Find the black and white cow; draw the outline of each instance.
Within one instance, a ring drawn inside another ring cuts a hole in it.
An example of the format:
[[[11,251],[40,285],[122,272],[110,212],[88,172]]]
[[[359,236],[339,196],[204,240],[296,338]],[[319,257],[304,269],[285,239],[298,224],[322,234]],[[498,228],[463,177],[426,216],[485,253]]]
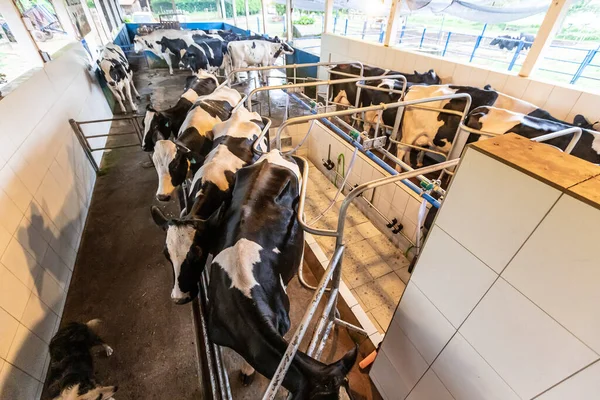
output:
[[[172,61],[171,56],[174,56],[177,66],[182,55],[188,47],[194,43],[193,35],[193,31],[186,30],[164,29],[158,29],[146,35],[141,36],[137,34],[134,38],[134,50],[137,54],[142,51],[149,51],[161,58],[165,60],[169,69],[169,73],[173,75]]]
[[[573,126],[562,123],[534,117],[494,107],[478,107],[471,112],[467,119],[466,125],[472,128],[495,134],[499,134],[514,133],[530,139],[550,133],[570,128]],[[571,153],[574,156],[585,160],[595,164],[600,164],[600,133],[592,130],[582,129],[582,135],[578,142]],[[570,134],[543,142],[564,150],[574,135]]]
[[[288,346],[284,336],[290,327],[289,309],[291,304],[286,291],[287,285],[295,275],[302,261],[303,245],[303,231],[298,222],[297,211],[301,179],[300,170],[294,159],[285,157],[276,149],[262,156],[255,164],[238,170],[230,206],[224,213],[218,228],[214,226],[215,216],[208,220],[196,220],[196,226],[188,233],[181,233],[179,237],[190,237],[186,247],[193,247],[195,243],[212,243],[215,255],[210,269],[208,331],[209,337],[214,343],[231,348],[243,357],[247,364],[242,367],[242,382],[248,382],[255,370],[268,378],[272,377]],[[291,394],[293,399],[338,399],[340,386],[345,385],[345,378],[357,359],[356,347],[335,363],[327,365],[315,360],[301,352],[296,354],[282,384]],[[167,220],[154,209],[155,222],[169,230],[181,228],[177,222]]]
[[[227,46],[232,70],[255,66],[267,66],[274,65],[277,59],[283,54],[293,54],[294,50],[289,44],[276,38],[274,41],[262,40],[245,40],[230,42]],[[259,71],[259,75],[262,82],[266,82],[268,75],[268,71]],[[234,80],[239,80],[236,73]]]
[[[201,164],[204,158],[212,148],[213,138],[212,129],[218,123],[229,119],[233,109],[241,99],[240,93],[233,89],[223,87],[208,95],[199,97],[188,113],[178,133],[176,141],[179,145],[169,140],[160,140],[156,142],[152,158],[158,175],[159,180],[156,198],[160,201],[169,201],[176,187],[182,184],[191,170],[192,162],[196,165]]]
[[[131,91],[133,91],[137,99],[141,98],[134,85],[133,78],[133,73],[122,49],[117,45],[110,43],[103,49],[97,62],[99,68],[122,112],[127,112],[123,102],[126,98],[133,112],[137,112],[137,107],[133,101]]]
[[[158,140],[166,140],[172,137],[176,137],[189,111],[199,96],[203,96],[213,93],[219,84],[217,78],[213,75],[201,71],[186,84],[185,90],[175,106],[163,111],[158,111],[150,105],[147,109],[143,122],[144,133],[143,131],[142,149],[145,151],[153,151],[155,144]]]
[[[255,161],[252,146],[261,132],[262,124],[259,114],[240,108],[232,116],[229,120],[215,125],[213,129],[214,134],[213,147],[202,165],[194,175],[188,201],[190,209],[181,211],[185,217],[167,229],[166,250],[169,260],[173,267],[176,281],[171,293],[172,300],[178,304],[187,303],[198,295],[197,286],[201,271],[204,264],[198,262],[202,257],[196,258],[189,254],[190,247],[188,241],[182,242],[182,231],[188,232],[195,229],[197,220],[208,220],[223,204],[227,205],[230,202],[235,173],[241,168]],[[204,256],[212,249],[199,243],[198,250]],[[263,142],[262,148],[266,151],[266,146]]]
[[[194,43],[187,47],[178,66],[189,69],[193,72],[196,73],[202,70],[214,72],[221,68],[225,68],[224,62],[226,45],[222,39],[206,38],[201,39],[195,39]]]
[[[593,123],[588,121],[583,115],[579,114],[574,117],[573,124],[575,126],[580,127],[584,129],[588,129],[598,131],[600,131],[600,121],[593,122]]]
[[[519,43],[523,42],[522,49],[526,50],[530,49],[535,39],[534,35],[521,32],[519,36],[505,35],[500,35],[495,38],[490,42],[490,46],[498,46],[501,50],[506,49],[510,51],[518,47]]]
[[[407,88],[413,84],[432,85],[438,84],[442,81],[433,69],[423,73],[414,72],[414,74],[403,73],[382,68],[365,65],[362,72],[364,76],[402,75],[406,77],[407,81]],[[354,106],[356,104],[357,88],[355,83],[347,83],[345,84],[335,84],[331,86],[330,98],[333,102],[344,105],[350,105]],[[384,79],[382,80],[365,81],[366,85],[385,87],[398,90],[402,90],[402,85],[401,81],[392,79]],[[361,66],[355,63],[337,65],[331,70],[360,76],[361,72]],[[371,98],[378,91],[370,91],[367,89],[362,89],[359,105],[380,104],[374,102]],[[343,79],[348,77],[344,75],[338,75],[332,74],[330,79]]]

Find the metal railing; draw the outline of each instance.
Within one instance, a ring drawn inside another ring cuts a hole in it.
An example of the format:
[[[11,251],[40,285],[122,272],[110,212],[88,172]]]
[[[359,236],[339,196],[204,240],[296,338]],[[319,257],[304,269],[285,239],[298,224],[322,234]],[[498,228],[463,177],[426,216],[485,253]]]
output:
[[[430,166],[379,179],[361,184],[346,196],[340,207],[337,230],[323,230],[310,227],[305,222],[303,217],[308,180],[309,166],[305,159],[302,177],[302,185],[298,211],[298,220],[303,229],[314,234],[336,237],[335,250],[327,268],[324,273],[305,313],[293,336],[289,339],[289,344],[268,387],[263,396],[263,400],[270,400],[274,399],[293,360],[295,355],[329,283],[331,281],[330,296],[321,314],[318,324],[313,333],[307,354],[311,357],[317,348],[316,360],[323,347],[334,323],[366,335],[364,330],[337,318],[334,311],[337,306],[341,276],[342,259],[345,248],[343,241],[346,215],[351,202],[364,192],[388,184],[456,166],[460,160],[456,159]]]
[[[73,119],[69,119],[69,122],[79,142],[96,173],[99,173],[99,167],[92,153],[96,151],[117,149],[120,148],[134,147],[141,146],[143,137],[142,130],[140,124],[139,119],[145,117],[142,115],[134,115],[130,116],[120,117],[105,119],[81,121],[76,121]],[[113,122],[116,121],[129,121],[133,128],[133,132],[99,134],[95,135],[85,135],[81,127],[83,125],[99,123]],[[135,135],[138,139],[139,143],[93,148],[89,142],[89,139],[108,137],[125,136],[130,136]]]

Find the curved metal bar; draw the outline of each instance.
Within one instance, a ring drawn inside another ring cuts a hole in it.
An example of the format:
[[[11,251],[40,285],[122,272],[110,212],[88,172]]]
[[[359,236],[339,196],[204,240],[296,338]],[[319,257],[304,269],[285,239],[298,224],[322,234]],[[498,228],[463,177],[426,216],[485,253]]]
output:
[[[569,134],[574,134],[571,140],[564,151],[565,153],[570,154],[571,152],[578,142],[582,135],[582,129],[578,127],[572,127],[559,131],[547,134],[531,139],[531,141],[538,142],[543,142],[559,137]]]

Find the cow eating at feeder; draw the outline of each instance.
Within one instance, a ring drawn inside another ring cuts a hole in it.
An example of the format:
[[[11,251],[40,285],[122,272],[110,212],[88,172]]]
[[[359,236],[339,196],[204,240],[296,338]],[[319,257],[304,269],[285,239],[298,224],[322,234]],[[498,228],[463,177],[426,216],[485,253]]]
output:
[[[156,197],[160,201],[169,201],[176,187],[182,184],[191,170],[192,166],[199,167],[212,147],[213,138],[212,129],[217,123],[227,120],[231,115],[232,109],[241,101],[241,96],[236,90],[221,86],[217,91],[206,96],[200,96],[187,114],[181,126],[175,142],[168,140],[160,140],[156,142],[152,158],[159,178],[159,182]]]

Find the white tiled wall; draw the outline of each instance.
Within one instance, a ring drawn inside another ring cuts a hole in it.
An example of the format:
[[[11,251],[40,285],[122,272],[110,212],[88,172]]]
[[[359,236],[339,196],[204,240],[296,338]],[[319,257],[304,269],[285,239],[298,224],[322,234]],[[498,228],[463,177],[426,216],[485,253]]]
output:
[[[68,51],[50,63],[0,101],[0,217],[0,399],[38,399],[49,361],[47,347],[59,324],[96,177],[68,123],[69,117],[77,120],[110,118],[112,114],[101,90],[86,67],[89,63],[86,51],[77,43]],[[94,128],[106,132],[107,126]],[[102,154],[96,154],[98,162]]]
[[[421,201],[415,193],[402,183],[397,183],[384,186],[377,189],[373,198],[373,204],[390,220],[396,218],[403,226],[403,232],[414,241],[416,236],[417,216]],[[308,159],[324,172],[323,161],[327,159],[330,145],[331,145],[331,160],[337,165],[338,154],[344,154],[345,164],[344,175],[348,170],[354,149],[349,143],[340,138],[327,127],[317,122],[308,139]],[[352,185],[358,184],[391,175],[359,152],[347,181]],[[386,224],[373,210],[363,209],[372,221],[382,227]],[[393,235],[389,229],[382,228],[388,235],[392,235],[392,239],[398,240],[399,245],[403,246],[397,235]],[[371,200],[372,191],[367,191],[364,196]],[[308,129],[308,124],[299,131]]]
[[[443,82],[482,87],[489,83],[496,89],[512,96],[529,101],[544,109],[548,110],[556,118],[572,121],[575,114],[582,114],[591,121],[600,121],[600,96],[573,88],[566,85],[558,85],[529,78],[523,78],[504,71],[494,71],[422,53],[412,52],[352,38],[329,34],[323,34],[321,45],[321,61],[328,61],[331,55],[331,61],[358,61],[406,73],[411,73],[415,70],[421,73],[433,68],[443,80]],[[320,79],[327,77],[322,67],[319,72]]]
[[[600,377],[599,305],[600,268],[596,248],[600,230],[600,210],[580,201],[471,148],[466,152],[399,305],[371,372],[374,382],[385,399],[533,399],[590,399],[598,397]]]

